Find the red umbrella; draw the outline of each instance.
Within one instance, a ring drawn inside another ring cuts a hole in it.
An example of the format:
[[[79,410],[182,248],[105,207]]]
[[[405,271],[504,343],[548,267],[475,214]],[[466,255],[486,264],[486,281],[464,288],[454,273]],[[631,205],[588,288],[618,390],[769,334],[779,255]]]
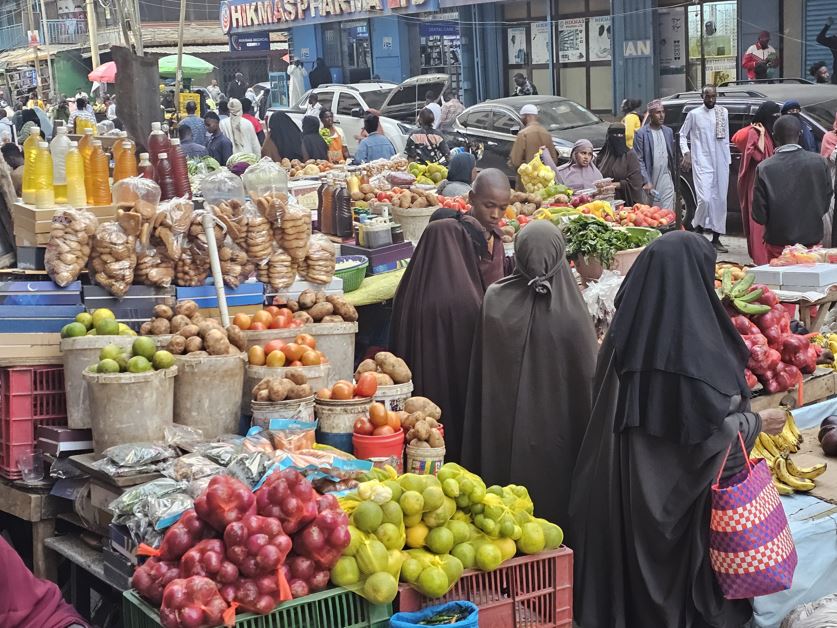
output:
[[[111,61],[99,66],[88,74],[88,78],[91,82],[108,83],[115,83],[117,68],[115,62]]]

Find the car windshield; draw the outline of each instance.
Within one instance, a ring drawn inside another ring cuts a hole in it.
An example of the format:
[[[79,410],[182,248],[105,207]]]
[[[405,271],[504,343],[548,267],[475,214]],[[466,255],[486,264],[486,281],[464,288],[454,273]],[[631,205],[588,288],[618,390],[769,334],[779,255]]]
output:
[[[829,130],[833,128],[835,123],[835,114],[837,111],[837,100],[828,100],[821,102],[804,106],[803,108],[806,114],[812,118],[815,122],[825,130]]]
[[[580,105],[572,101],[566,100],[562,101],[547,102],[538,104],[540,122],[544,127],[551,131],[568,130],[598,123],[600,120],[597,116]]]
[[[386,99],[392,91],[391,87],[386,89],[384,89],[362,92],[360,95],[366,103],[368,108],[379,110],[381,109]]]

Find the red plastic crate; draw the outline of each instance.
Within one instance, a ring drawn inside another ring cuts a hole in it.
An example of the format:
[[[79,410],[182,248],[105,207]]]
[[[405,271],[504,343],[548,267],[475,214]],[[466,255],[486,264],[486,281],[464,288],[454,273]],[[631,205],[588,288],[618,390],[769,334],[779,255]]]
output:
[[[459,600],[468,600],[479,607],[479,628],[572,628],[573,578],[573,552],[568,548],[562,547],[556,550],[512,559],[493,572],[471,570],[465,571],[460,579],[444,597],[433,599],[424,597],[411,587],[402,585],[399,589],[398,608],[404,612],[416,611],[428,606]]]
[[[35,430],[38,425],[62,426],[67,424],[63,370],[62,366],[43,366],[41,367],[17,367],[0,369],[0,475],[9,479],[20,479],[21,475],[16,465],[20,455],[33,449],[35,442]]]

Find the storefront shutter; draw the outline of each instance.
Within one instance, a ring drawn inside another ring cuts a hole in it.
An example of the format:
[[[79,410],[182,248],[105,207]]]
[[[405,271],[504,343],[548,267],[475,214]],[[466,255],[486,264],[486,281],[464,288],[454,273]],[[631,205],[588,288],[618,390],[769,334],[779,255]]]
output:
[[[832,68],[832,56],[830,50],[822,46],[816,42],[817,36],[825,24],[829,16],[837,17],[837,0],[807,0],[805,8],[805,60],[803,72],[805,78],[810,78],[807,71],[815,62],[822,61],[827,63],[830,72]],[[829,35],[837,35],[837,22],[829,30]]]

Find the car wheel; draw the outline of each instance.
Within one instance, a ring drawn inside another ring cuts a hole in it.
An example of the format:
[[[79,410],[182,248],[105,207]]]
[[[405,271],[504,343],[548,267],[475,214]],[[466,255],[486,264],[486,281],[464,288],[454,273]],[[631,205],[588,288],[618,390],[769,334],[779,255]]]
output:
[[[690,189],[685,185],[681,184],[680,211],[681,222],[684,228],[690,231],[693,230],[692,223],[696,210],[696,201]]]

